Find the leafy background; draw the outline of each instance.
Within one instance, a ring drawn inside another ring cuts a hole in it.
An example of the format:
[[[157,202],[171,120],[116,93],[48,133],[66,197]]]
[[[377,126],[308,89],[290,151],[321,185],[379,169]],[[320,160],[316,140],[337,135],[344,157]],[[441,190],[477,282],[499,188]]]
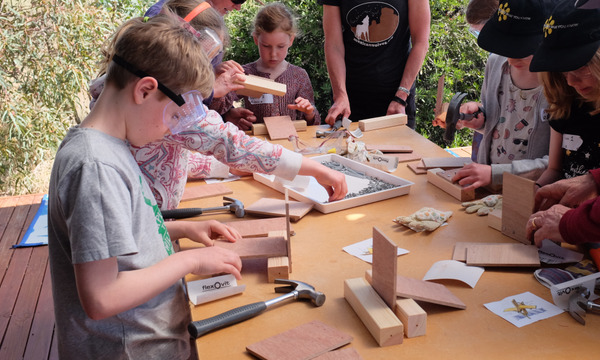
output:
[[[50,0],[22,1],[0,0],[0,195],[47,192],[48,173],[56,150],[69,127],[79,122],[87,113],[89,99],[87,92],[88,82],[95,77],[102,43],[126,19],[143,14],[154,1],[140,0],[119,1],[103,0],[80,0],[68,1]],[[459,91],[469,93],[467,99],[478,99],[485,61],[487,54],[477,47],[475,40],[468,32],[463,10],[468,0],[438,0],[430,2],[432,15],[429,51],[417,79],[417,131],[444,148],[443,130],[432,126],[439,76],[445,75],[444,101],[448,102],[453,94]],[[322,9],[314,0],[283,0],[296,14],[301,33],[290,50],[287,61],[304,68],[309,73],[315,91],[316,107],[325,114],[331,104],[331,90],[324,58],[322,25],[321,21]],[[226,18],[232,41],[225,57],[243,64],[256,60],[259,54],[251,36],[253,18],[260,5],[255,1],[249,0],[242,7],[242,11],[229,13]],[[464,129],[458,132],[452,147],[471,145],[472,132]]]

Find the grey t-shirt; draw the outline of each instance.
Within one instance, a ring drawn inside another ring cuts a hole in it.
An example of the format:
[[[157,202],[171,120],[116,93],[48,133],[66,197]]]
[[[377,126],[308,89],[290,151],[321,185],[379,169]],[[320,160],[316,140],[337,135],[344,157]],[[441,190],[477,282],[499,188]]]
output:
[[[78,298],[73,265],[117,257],[119,272],[144,268],[157,263],[174,251],[154,197],[130,151],[126,142],[93,129],[74,127],[68,133],[57,152],[49,187],[49,251],[60,358],[68,359],[187,359],[190,349],[187,331],[190,315],[181,280],[154,298],[140,306],[103,320],[91,320],[84,311]]]

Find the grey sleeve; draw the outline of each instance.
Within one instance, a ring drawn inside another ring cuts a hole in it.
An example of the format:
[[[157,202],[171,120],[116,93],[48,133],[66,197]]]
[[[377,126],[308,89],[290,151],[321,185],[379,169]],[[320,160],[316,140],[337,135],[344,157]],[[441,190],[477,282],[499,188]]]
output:
[[[531,159],[516,160],[508,164],[492,164],[491,167],[492,171],[491,186],[502,185],[503,173],[507,172],[524,177],[529,179],[536,180],[547,167],[548,165],[548,156],[544,156],[543,158]]]

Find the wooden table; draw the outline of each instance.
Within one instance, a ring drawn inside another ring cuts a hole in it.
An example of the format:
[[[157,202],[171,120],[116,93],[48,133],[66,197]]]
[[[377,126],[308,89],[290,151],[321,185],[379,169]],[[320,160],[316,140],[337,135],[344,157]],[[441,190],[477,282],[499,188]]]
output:
[[[243,359],[255,358],[245,351],[246,346],[313,320],[319,320],[353,336],[352,346],[365,359],[428,359],[469,358],[480,359],[541,358],[545,359],[596,358],[599,348],[600,316],[588,313],[586,326],[580,325],[566,313],[520,328],[514,326],[485,308],[483,304],[528,291],[552,303],[551,292],[534,278],[532,269],[487,269],[473,289],[459,282],[444,282],[446,286],[467,305],[467,310],[457,310],[432,304],[420,303],[428,315],[426,336],[404,339],[404,344],[381,348],[343,297],[343,283],[345,279],[363,277],[370,265],[344,252],[343,247],[371,237],[373,225],[377,227],[401,248],[409,250],[409,254],[398,257],[398,274],[421,280],[434,262],[451,259],[454,244],[459,241],[482,242],[509,242],[514,241],[487,225],[487,219],[462,212],[459,202],[439,189],[427,183],[425,175],[416,175],[402,162],[394,175],[415,182],[407,195],[325,215],[314,210],[292,226],[296,233],[292,238],[293,268],[289,278],[307,282],[326,294],[327,300],[323,306],[318,308],[305,301],[296,301],[271,309],[257,317],[201,337],[196,341],[199,359]],[[243,294],[191,308],[193,320],[204,319],[239,306],[276,297],[273,284],[267,282],[266,259],[245,260],[240,283],[248,286]],[[407,144],[425,157],[450,156],[447,152],[405,126],[366,132],[361,140],[368,144]],[[415,233],[392,222],[398,215],[409,215],[424,206],[454,212],[448,224],[431,233]],[[263,197],[272,197],[282,199],[284,195],[249,178],[225,184],[234,191],[231,196],[249,205]],[[220,197],[182,203],[181,207],[219,206]],[[223,221],[235,221],[230,214],[205,215],[197,220],[214,218]],[[299,134],[305,141],[314,141],[315,127],[309,127],[308,132]],[[194,246],[184,239],[182,247]],[[291,147],[288,141],[279,141],[286,147]],[[198,279],[189,275],[188,280]]]

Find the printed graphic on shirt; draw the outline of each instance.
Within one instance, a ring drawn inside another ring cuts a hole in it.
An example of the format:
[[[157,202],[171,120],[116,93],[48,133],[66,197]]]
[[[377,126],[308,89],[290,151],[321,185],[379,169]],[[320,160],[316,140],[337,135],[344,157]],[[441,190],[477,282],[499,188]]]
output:
[[[167,251],[168,255],[172,255],[174,252],[173,246],[161,213],[159,208],[157,204],[152,202],[152,200],[145,195],[144,190],[144,183],[142,178],[140,175],[139,179],[143,197],[146,204],[152,207],[154,212],[155,218],[158,228],[159,233],[162,237],[164,246],[166,251]]]
[[[376,47],[386,45],[392,38],[399,24],[399,14],[397,9],[388,4],[376,1],[358,5],[348,12],[346,19],[354,34],[354,41],[365,46]]]

